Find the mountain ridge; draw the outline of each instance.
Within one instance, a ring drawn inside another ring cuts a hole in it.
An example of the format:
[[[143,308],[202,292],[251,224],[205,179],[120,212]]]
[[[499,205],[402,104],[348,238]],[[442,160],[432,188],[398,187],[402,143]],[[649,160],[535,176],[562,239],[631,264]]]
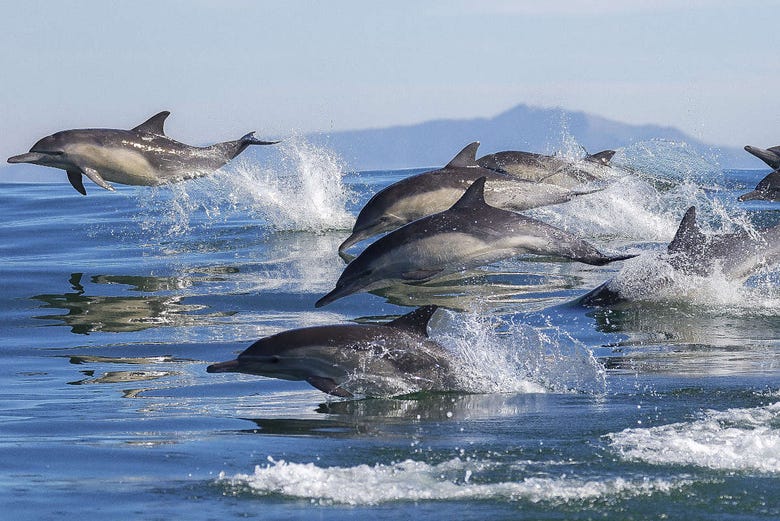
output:
[[[520,104],[491,118],[481,117],[466,119],[437,119],[419,123],[385,127],[306,134],[305,138],[315,144],[328,147],[337,153],[355,170],[393,169],[443,165],[464,146],[473,141],[481,141],[480,155],[506,150],[516,150],[552,154],[573,140],[590,152],[608,149],[618,149],[647,140],[660,139],[686,143],[704,157],[715,157],[722,168],[758,168],[762,166],[740,148],[710,145],[688,135],[675,127],[650,124],[637,125],[625,123],[580,111],[570,111],[559,108],[543,108]]]

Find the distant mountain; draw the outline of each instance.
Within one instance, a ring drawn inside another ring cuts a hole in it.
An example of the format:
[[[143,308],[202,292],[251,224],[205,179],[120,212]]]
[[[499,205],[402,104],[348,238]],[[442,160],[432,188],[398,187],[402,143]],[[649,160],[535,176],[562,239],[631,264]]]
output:
[[[566,142],[573,140],[591,152],[625,147],[634,143],[655,139],[664,139],[678,142],[684,141],[704,157],[714,157],[722,168],[761,168],[761,164],[740,148],[716,147],[705,144],[674,128],[654,125],[631,125],[580,112],[532,107],[521,104],[492,118],[429,121],[419,124],[384,128],[333,132],[326,134],[312,134],[306,137],[314,143],[329,147],[346,160],[350,168],[362,170],[436,166],[444,164],[464,146],[473,141],[481,141],[479,155],[505,150],[520,150],[542,153],[554,153]]]

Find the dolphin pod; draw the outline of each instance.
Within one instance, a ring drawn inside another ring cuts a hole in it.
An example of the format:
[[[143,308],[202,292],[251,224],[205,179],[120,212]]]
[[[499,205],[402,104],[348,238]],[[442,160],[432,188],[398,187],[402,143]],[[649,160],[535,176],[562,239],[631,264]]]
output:
[[[439,276],[527,253],[555,256],[594,265],[603,265],[611,262],[630,258],[635,255],[605,255],[590,244],[572,234],[537,220],[491,206],[485,202],[484,191],[486,176],[476,180],[453,206],[445,211],[419,219],[387,234],[369,246],[345,268],[332,291],[317,301],[315,306],[319,307],[352,293],[383,288],[397,283],[424,282]]]
[[[748,145],[743,148],[748,152],[762,160],[774,170],[762,179],[757,185],[754,190],[742,195],[737,199],[740,201],[757,200],[776,201],[780,201],[780,146],[772,147],[768,149],[763,149]]]
[[[418,219],[447,209],[455,203],[475,180],[481,177],[486,177],[485,197],[488,203],[506,210],[519,211],[566,202],[576,196],[591,193],[596,190],[578,190],[532,179],[525,179],[495,170],[478,163],[476,153],[480,142],[473,142],[460,151],[445,167],[406,178],[392,184],[375,194],[359,212],[351,234],[339,247],[339,252],[343,252],[354,244],[384,232],[392,230]]]
[[[8,163],[28,163],[58,168],[66,171],[71,184],[80,194],[87,195],[81,176],[86,176],[96,184],[108,190],[114,190],[109,181],[121,184],[153,186],[181,181],[210,174],[222,167],[251,145],[270,145],[278,142],[257,140],[252,132],[237,140],[219,143],[204,147],[195,147],[178,142],[165,135],[163,125],[170,112],[162,111],[130,130],[112,129],[78,129],[61,131],[41,139],[33,145],[29,152],[8,158]]]
[[[427,325],[437,308],[433,306],[424,306],[386,324],[347,324],[318,326],[290,330],[260,339],[244,351],[234,360],[213,364],[206,368],[209,373],[237,372],[288,380],[304,380],[314,387],[328,394],[341,397],[351,397],[357,393],[378,396],[413,390],[445,391],[451,388],[451,373],[446,350],[428,337]]]

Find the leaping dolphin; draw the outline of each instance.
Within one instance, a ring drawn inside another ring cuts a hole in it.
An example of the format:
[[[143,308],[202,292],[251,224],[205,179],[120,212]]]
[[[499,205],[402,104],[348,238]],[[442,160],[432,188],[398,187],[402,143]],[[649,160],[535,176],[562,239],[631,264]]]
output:
[[[203,176],[216,171],[251,145],[270,145],[278,142],[257,140],[252,132],[237,140],[201,147],[190,146],[171,139],[165,135],[163,125],[170,112],[162,111],[130,130],[112,129],[78,129],[61,131],[43,138],[33,145],[30,152],[8,158],[8,163],[29,163],[66,170],[71,185],[81,194],[86,195],[81,175],[86,176],[98,185],[108,190],[115,190],[107,181],[130,185],[155,186]]]
[[[338,397],[351,397],[357,393],[375,396],[382,396],[426,390],[441,391],[450,388],[450,367],[446,351],[438,344],[428,338],[427,325],[436,310],[436,306],[425,306],[386,324],[347,324],[310,327],[286,331],[258,340],[234,360],[207,366],[208,373],[237,372],[288,380],[304,380],[321,391]]]
[[[772,168],[773,172],[764,177],[757,185],[754,190],[742,195],[737,199],[740,201],[757,200],[776,201],[780,201],[780,146],[772,147],[768,149],[763,149],[748,145],[744,147],[746,151],[759,158]]]
[[[587,242],[567,232],[537,220],[491,206],[485,202],[484,191],[486,177],[479,177],[450,209],[412,222],[386,235],[370,245],[346,267],[332,291],[317,301],[316,308],[358,291],[369,291],[386,287],[399,283],[424,282],[434,278],[526,253],[555,256],[595,265],[603,265],[613,261],[630,258],[635,255],[605,255]]]
[[[780,263],[780,225],[756,232],[741,231],[735,233],[705,234],[697,224],[695,207],[690,207],[686,212],[673,239],[667,247],[667,252],[663,257],[674,270],[690,275],[709,276],[717,270],[730,280],[744,280],[763,268]],[[609,305],[626,299],[616,284],[615,279],[611,279],[577,300],[584,305]]]
[[[519,151],[505,151],[487,155],[477,159],[477,163],[484,168],[505,173],[517,178],[531,181],[548,183],[568,188],[603,179],[611,173],[610,162],[616,152],[612,150],[605,150],[591,155],[587,154],[582,160],[572,161],[558,157]]]
[[[446,210],[456,202],[477,178],[486,177],[485,197],[489,204],[508,210],[518,211],[565,202],[576,196],[591,193],[596,190],[572,190],[551,184],[519,179],[481,167],[476,163],[476,152],[480,142],[473,142],[460,151],[445,167],[406,178],[388,186],[373,196],[359,213],[351,234],[339,247],[340,254],[358,242],[384,232],[396,229],[403,225],[425,216]]]

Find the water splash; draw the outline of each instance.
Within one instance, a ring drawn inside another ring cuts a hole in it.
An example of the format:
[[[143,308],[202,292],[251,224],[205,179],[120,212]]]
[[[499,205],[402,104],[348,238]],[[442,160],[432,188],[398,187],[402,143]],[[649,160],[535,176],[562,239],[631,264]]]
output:
[[[432,338],[450,350],[453,360],[453,366],[460,391],[479,393],[546,392],[569,392],[573,391],[596,393],[604,392],[606,385],[604,370],[585,346],[560,329],[551,325],[543,328],[534,327],[512,319],[505,321],[498,330],[495,321],[481,314],[458,314],[447,311],[438,311],[431,324]]]
[[[690,484],[687,480],[668,480],[640,478],[623,478],[585,479],[573,477],[525,476],[513,481],[489,482],[489,476],[495,471],[496,463],[457,458],[434,464],[409,459],[397,463],[368,465],[364,464],[351,467],[320,467],[311,463],[307,464],[277,461],[269,457],[269,464],[263,467],[256,466],[253,474],[237,474],[230,478],[222,471],[216,483],[235,495],[246,492],[259,495],[278,494],[295,498],[304,498],[324,504],[373,505],[397,501],[476,500],[544,501],[561,504],[602,499],[615,496],[644,496],[659,493],[668,493]]]
[[[721,188],[722,173],[711,160],[700,155],[688,144],[656,140],[636,144],[618,151],[612,162],[615,176],[601,191],[585,196],[580,196],[565,204],[536,209],[531,213],[537,218],[578,235],[600,240],[655,242],[671,240],[681,217],[688,207],[695,205],[706,219],[718,212],[722,214],[745,213],[735,204],[718,203],[708,194]],[[573,160],[582,156],[581,148],[577,153],[578,144],[569,137],[559,155]]]
[[[608,435],[611,447],[624,458],[664,465],[693,465],[721,470],[757,471],[771,473],[780,473],[780,402],[764,407],[741,409],[729,409],[725,411],[708,411],[698,420],[648,428],[632,428]]]
[[[184,182],[146,190],[138,198],[142,211],[138,218],[141,228],[157,236],[163,237],[181,235],[196,227],[205,228],[213,226],[215,222],[235,221],[242,224],[253,223],[278,231],[318,231],[350,229],[354,218],[346,209],[348,203],[354,196],[342,180],[346,166],[337,155],[325,148],[311,144],[299,137],[292,137],[275,147],[272,153],[261,160],[249,153],[241,156],[215,174]]]

